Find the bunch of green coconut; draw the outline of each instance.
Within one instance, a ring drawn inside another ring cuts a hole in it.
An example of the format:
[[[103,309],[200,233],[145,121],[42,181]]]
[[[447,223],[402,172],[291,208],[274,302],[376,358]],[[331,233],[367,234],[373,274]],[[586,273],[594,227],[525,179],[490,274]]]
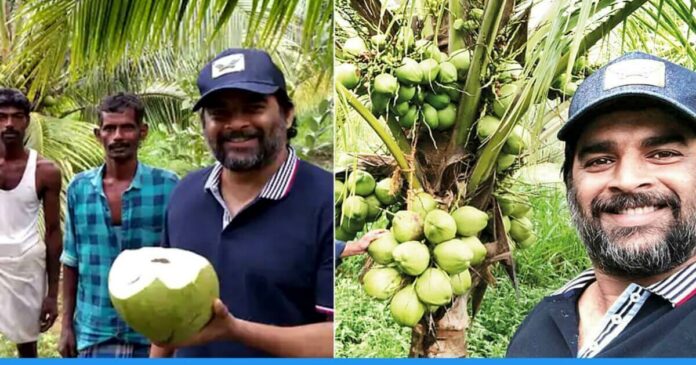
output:
[[[390,311],[394,321],[403,326],[414,327],[426,313],[433,313],[443,306],[449,305],[456,297],[465,293],[472,286],[472,278],[469,269],[484,263],[488,250],[479,237],[491,237],[492,221],[487,213],[471,206],[461,206],[449,212],[443,209],[433,196],[423,191],[412,195],[407,202],[408,209],[396,212],[391,222],[391,231],[369,244],[368,253],[376,264],[363,276],[363,287],[367,294],[378,300],[390,300]],[[517,247],[524,248],[531,246],[536,238],[529,216],[531,210],[528,202],[507,196],[498,200],[504,202],[501,207],[507,214],[504,220],[509,237],[518,242]]]
[[[422,122],[432,131],[445,131],[451,129],[455,123],[458,104],[466,75],[470,64],[470,51],[463,49],[449,55],[441,51],[437,45],[430,41],[422,39],[415,41],[412,30],[407,27],[399,31],[395,47],[388,48],[389,37],[382,34],[373,36],[370,43],[372,48],[370,50],[360,36],[347,39],[342,48],[344,57],[349,60],[337,66],[335,76],[337,81],[350,90],[355,89],[358,95],[368,93],[373,114],[378,117],[390,113],[395,116],[402,128],[410,129]],[[357,62],[361,56],[376,55],[378,65],[360,69]],[[404,55],[397,57],[394,53]]]
[[[358,232],[362,231],[367,223],[377,220],[385,209],[399,202],[401,189],[400,182],[388,177],[377,182],[369,172],[357,169],[350,173],[345,181],[335,180],[334,187],[334,199],[337,207],[336,211],[337,215],[336,219],[335,238],[342,241],[348,241],[354,239]]]

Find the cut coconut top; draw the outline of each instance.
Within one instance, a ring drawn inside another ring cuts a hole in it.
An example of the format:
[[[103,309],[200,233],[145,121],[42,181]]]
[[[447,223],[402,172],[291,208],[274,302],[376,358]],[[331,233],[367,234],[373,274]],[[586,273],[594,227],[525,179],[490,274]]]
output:
[[[109,291],[115,298],[126,299],[139,292],[151,284],[154,280],[158,279],[167,287],[171,289],[180,289],[193,282],[198,276],[201,270],[210,265],[207,259],[193,252],[174,248],[146,247],[135,250],[124,250],[116,259],[111,267],[108,280]]]

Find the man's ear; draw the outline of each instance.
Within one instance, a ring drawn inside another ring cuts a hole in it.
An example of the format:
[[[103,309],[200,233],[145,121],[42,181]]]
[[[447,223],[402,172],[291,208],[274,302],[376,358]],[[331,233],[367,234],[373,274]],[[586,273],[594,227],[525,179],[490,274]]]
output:
[[[294,108],[290,108],[286,113],[286,129],[290,129],[292,127],[295,115]]]
[[[140,141],[144,141],[146,138],[148,134],[149,129],[149,125],[146,123],[142,122],[140,126]]]

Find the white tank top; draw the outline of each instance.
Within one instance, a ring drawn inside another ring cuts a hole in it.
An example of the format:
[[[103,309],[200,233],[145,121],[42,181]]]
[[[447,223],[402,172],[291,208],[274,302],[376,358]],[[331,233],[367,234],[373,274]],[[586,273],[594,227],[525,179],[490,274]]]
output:
[[[40,203],[36,187],[36,176],[37,152],[31,149],[24,173],[18,185],[12,190],[0,190],[0,257],[19,256],[40,241],[38,226]]]

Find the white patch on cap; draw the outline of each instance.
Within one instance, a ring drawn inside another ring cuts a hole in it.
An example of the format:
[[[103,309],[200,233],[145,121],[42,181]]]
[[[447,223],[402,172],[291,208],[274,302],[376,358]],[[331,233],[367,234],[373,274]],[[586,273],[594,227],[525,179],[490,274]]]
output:
[[[212,65],[212,78],[214,79],[229,73],[236,72],[240,72],[245,70],[245,61],[244,54],[232,54],[214,61]]]
[[[604,77],[604,90],[608,90],[617,87],[629,85],[647,85],[665,88],[665,64],[659,61],[646,59],[633,59],[618,62],[607,67]]]

